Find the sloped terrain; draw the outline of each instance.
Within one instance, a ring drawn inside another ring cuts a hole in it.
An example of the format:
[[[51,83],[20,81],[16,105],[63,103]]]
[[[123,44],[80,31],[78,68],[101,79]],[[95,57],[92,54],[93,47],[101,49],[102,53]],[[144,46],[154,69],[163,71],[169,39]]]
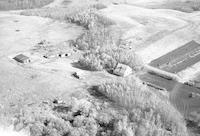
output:
[[[181,46],[191,40],[200,41],[199,36],[199,12],[191,13],[181,12],[172,8],[159,6],[165,4],[166,0],[135,0],[101,1],[97,3],[92,0],[87,0],[83,1],[79,0],[70,1],[64,0],[57,0],[41,9],[25,10],[19,16],[19,12],[0,12],[0,77],[0,119],[1,123],[7,125],[14,124],[17,131],[24,130],[30,132],[35,136],[45,135],[60,136],[70,135],[69,130],[72,136],[87,135],[91,136],[116,135],[115,131],[128,136],[134,134],[139,135],[147,135],[145,128],[152,129],[145,123],[141,121],[148,117],[140,113],[144,109],[135,109],[137,113],[131,121],[126,109],[124,114],[119,108],[124,106],[114,105],[118,108],[109,107],[111,102],[96,102],[98,99],[91,97],[87,90],[92,85],[100,84],[108,79],[116,79],[121,81],[122,79],[110,74],[104,70],[100,71],[90,71],[76,64],[83,55],[88,53],[90,58],[85,58],[87,65],[99,66],[106,60],[110,63],[109,53],[120,60],[127,60],[136,58],[126,56],[136,53],[142,60],[145,64]],[[178,134],[175,129],[170,127],[177,123],[164,122],[161,126],[157,125],[156,127],[161,127],[166,135],[171,134]],[[21,64],[11,59],[18,54],[24,54],[31,58],[31,63],[25,64]],[[66,103],[74,102],[70,96],[81,98],[88,104],[93,106],[88,113],[88,107],[76,107],[81,100],[74,100],[77,102],[66,105]],[[148,116],[152,117],[150,123],[155,123],[161,116],[153,118],[155,114],[147,106],[145,110]],[[187,93],[177,92],[176,88],[172,89],[173,100],[178,100],[179,95],[187,97]],[[114,44],[115,40],[119,43],[119,48],[124,51],[118,52],[110,48],[117,48],[110,44]],[[182,120],[182,115],[180,115],[181,125],[177,129],[187,131]],[[110,118],[107,120],[100,120],[95,112],[99,114],[104,114],[102,118]],[[141,117],[140,126],[135,125],[137,116]],[[120,94],[113,94],[110,99],[114,101]],[[107,86],[112,91],[111,87],[119,85],[114,83]],[[126,88],[122,86],[122,90],[130,90],[134,86]],[[138,100],[146,100],[143,96],[138,96]],[[152,131],[151,135],[160,135],[160,133]],[[98,53],[105,50],[109,52],[99,55]],[[95,24],[95,18],[103,24]],[[58,53],[70,54],[63,57]],[[138,127],[130,130],[130,127],[136,126]],[[147,94],[151,92],[146,87]],[[81,50],[80,46],[87,49]],[[75,109],[69,108],[75,105]],[[98,62],[100,57],[102,62]],[[138,87],[136,92],[141,89]],[[132,123],[125,124],[132,121]],[[139,132],[132,132],[136,130]],[[167,118],[167,116],[161,115]]]

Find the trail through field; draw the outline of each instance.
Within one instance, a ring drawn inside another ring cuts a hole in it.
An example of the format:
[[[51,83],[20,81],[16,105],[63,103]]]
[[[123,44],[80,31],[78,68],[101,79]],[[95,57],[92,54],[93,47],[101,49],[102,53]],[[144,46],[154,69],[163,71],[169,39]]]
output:
[[[177,48],[182,46],[188,42],[192,40],[196,40],[198,42],[200,41],[199,37],[200,33],[196,30],[199,30],[200,26],[200,20],[190,20],[192,21],[188,21],[188,24],[184,26],[177,29],[171,31],[164,35],[159,39],[153,40],[152,42],[152,39],[144,42],[141,45],[142,48],[137,52],[142,56],[143,56],[143,61],[146,63],[148,63],[155,59],[160,57],[165,54]],[[190,19],[189,17],[188,19]]]

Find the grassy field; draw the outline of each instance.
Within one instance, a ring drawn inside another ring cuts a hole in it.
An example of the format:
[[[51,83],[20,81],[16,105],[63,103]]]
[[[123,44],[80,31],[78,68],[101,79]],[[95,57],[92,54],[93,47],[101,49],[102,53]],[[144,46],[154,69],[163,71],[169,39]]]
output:
[[[35,113],[25,110],[15,123],[16,128],[21,125],[25,128],[29,126],[32,136],[43,135],[73,136],[78,135],[101,136],[110,135],[117,136],[121,135],[128,136],[132,135],[139,136],[153,135],[156,136],[187,136],[187,130],[185,122],[182,116],[170,103],[167,99],[162,99],[154,92],[142,84],[140,80],[134,77],[131,78],[114,81],[108,81],[91,90],[101,94],[101,96],[104,104],[95,102],[98,99],[81,100],[69,101],[69,105],[61,105],[49,102],[51,104],[42,106],[40,107],[45,107],[44,113],[40,113],[41,109],[36,109],[40,106],[36,105]],[[74,23],[85,28],[85,33],[78,38],[74,43],[75,47],[83,52],[83,56],[79,61],[82,66],[87,67],[88,70],[95,70],[112,69],[117,62],[122,63],[134,68],[138,65],[142,65],[134,52],[120,47],[121,42],[121,35],[120,26],[118,29],[115,21],[102,15],[98,10],[107,6],[103,5],[88,5],[88,7],[78,7],[80,4],[78,6],[65,9],[66,8],[47,8],[24,11],[22,14],[32,16],[41,16]],[[117,106],[116,109],[105,107],[108,105],[113,103]],[[120,108],[126,111],[124,114],[118,113]],[[88,97],[92,97],[89,94]],[[106,103],[108,100],[109,104]]]
[[[87,5],[75,7],[61,8],[50,8],[37,10],[30,10],[22,12],[21,14],[30,16],[33,15],[45,17],[62,20],[76,24],[82,26],[86,29],[85,33],[78,38],[75,42],[75,44],[79,50],[85,52],[83,56],[79,61],[82,66],[89,70],[95,71],[99,71],[104,69],[109,70],[113,69],[118,62],[128,65],[134,69],[138,69],[142,64],[141,60],[136,55],[133,51],[125,50],[120,47],[121,42],[121,31],[120,27],[116,26],[115,21],[102,15],[98,11],[99,9],[106,8],[106,6],[102,4],[97,3],[93,3]]]
[[[168,9],[172,9],[184,12],[190,13],[195,11],[199,11],[200,9],[200,1],[198,0],[168,0],[168,1],[158,6],[154,6],[156,7],[152,6],[155,8],[166,9],[164,8]]]
[[[0,3],[0,10],[12,10],[25,9],[38,8],[43,7],[43,6],[48,4],[54,1],[52,0],[1,0]]]

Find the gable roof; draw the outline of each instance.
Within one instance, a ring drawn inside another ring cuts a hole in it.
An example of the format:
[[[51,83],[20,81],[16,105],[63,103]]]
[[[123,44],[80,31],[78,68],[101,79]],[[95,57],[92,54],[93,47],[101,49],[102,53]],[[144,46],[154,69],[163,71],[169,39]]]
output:
[[[118,75],[123,76],[125,75],[127,70],[131,70],[129,71],[133,70],[128,66],[120,63],[118,63],[115,68],[113,72],[113,73]]]
[[[30,58],[22,54],[20,54],[16,56],[12,59],[16,59],[14,60],[21,62],[29,59]]]
[[[190,41],[181,47],[174,50],[161,57],[154,60],[148,64],[154,67],[156,67],[165,71],[173,73],[177,73],[196,63],[200,61],[200,44],[194,41]]]

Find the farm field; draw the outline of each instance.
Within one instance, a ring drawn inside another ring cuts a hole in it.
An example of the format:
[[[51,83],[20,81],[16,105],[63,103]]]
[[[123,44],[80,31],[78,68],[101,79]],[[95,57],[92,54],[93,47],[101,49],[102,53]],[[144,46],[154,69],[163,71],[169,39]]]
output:
[[[40,8],[54,1],[52,0],[1,0],[0,3],[0,11],[6,10],[10,10],[25,9],[36,8]]]

